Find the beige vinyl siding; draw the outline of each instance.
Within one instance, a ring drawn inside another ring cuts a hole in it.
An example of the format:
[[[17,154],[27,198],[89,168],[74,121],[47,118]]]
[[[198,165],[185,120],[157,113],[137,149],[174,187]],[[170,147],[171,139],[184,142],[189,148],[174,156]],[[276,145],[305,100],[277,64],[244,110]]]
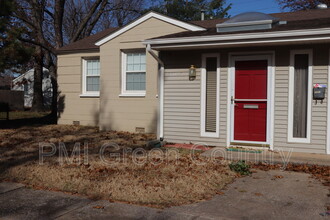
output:
[[[287,139],[288,125],[288,103],[289,69],[290,49],[277,51],[276,58],[277,62],[276,63],[275,90],[275,127],[274,144],[275,150],[280,150],[282,149],[288,151],[292,150],[296,152],[326,153],[327,127],[327,106],[328,96],[321,105],[319,100],[317,104],[314,100],[312,101],[311,124],[311,144],[301,143],[289,143]],[[328,78],[327,79],[328,71],[328,64],[329,60],[328,53],[323,52],[323,50],[328,51],[329,47],[316,46],[314,47],[308,47],[305,49],[313,49],[313,85],[317,83],[322,84],[327,84]]]
[[[106,43],[100,47],[101,72],[100,128],[106,130],[121,130],[135,132],[137,127],[144,128],[147,133],[157,133],[157,126],[159,99],[156,97],[158,93],[158,77],[159,71],[157,62],[146,50],[146,46],[142,44],[143,40],[156,37],[163,35],[184,31],[184,29],[155,18],[151,18],[138,25]],[[146,93],[145,97],[120,97],[121,92],[122,68],[121,52],[134,51],[146,51]]]
[[[201,115],[200,96],[201,92],[200,87],[200,70],[197,70],[197,78],[193,81],[189,81],[188,67],[187,69],[173,69],[165,71],[164,100],[164,136],[166,141],[180,143],[204,143],[211,146],[225,146],[226,134],[224,127],[226,124],[226,119],[224,122],[220,122],[220,138],[215,138],[201,137],[200,133],[200,119]],[[224,111],[226,104],[222,101],[223,106],[220,110],[220,114],[224,114]],[[186,90],[185,88],[190,88]]]
[[[162,54],[165,65],[165,71],[164,131],[164,137],[166,141],[181,143],[195,143],[202,142],[209,145],[220,146],[226,146],[226,138],[230,131],[227,131],[227,105],[228,87],[227,83],[228,71],[228,61],[229,53],[238,52],[255,54],[253,51],[271,51],[275,52],[275,96],[274,130],[274,146],[275,150],[279,150],[299,152],[320,153],[324,154],[326,151],[327,129],[327,96],[323,103],[313,101],[311,114],[311,143],[288,143],[288,106],[290,50],[309,49],[313,49],[313,83],[327,84],[327,80],[329,60],[329,45],[315,45],[306,48],[306,46],[282,46],[262,48],[228,49],[224,49],[199,51],[195,50],[187,51],[165,52]],[[201,87],[200,82],[200,70],[197,71],[197,79],[192,82],[188,80],[189,65],[196,65],[199,69],[201,57],[203,53],[219,53],[221,58],[220,85],[220,138],[208,138],[200,136],[200,92]]]
[[[89,125],[94,126],[98,125],[99,117],[99,98],[83,98],[79,96],[82,94],[82,59],[85,57],[95,57],[99,56],[99,53],[78,53],[58,55],[58,74],[59,96],[61,101],[59,103],[59,116],[58,124],[73,124],[73,121],[79,121],[81,125]]]
[[[227,134],[226,128],[227,122],[226,110],[227,106],[227,68],[221,68],[220,73],[220,119],[219,124],[220,130],[220,134],[219,138],[205,137],[201,137],[201,84],[200,71],[202,55],[203,52],[197,51],[182,51],[178,52],[168,52],[161,55],[165,63],[164,94],[164,137],[166,141],[178,143],[204,143],[210,146],[225,146]],[[197,78],[193,81],[189,81],[189,69],[190,65],[195,65],[197,68]],[[221,63],[226,63],[228,59],[224,59]]]

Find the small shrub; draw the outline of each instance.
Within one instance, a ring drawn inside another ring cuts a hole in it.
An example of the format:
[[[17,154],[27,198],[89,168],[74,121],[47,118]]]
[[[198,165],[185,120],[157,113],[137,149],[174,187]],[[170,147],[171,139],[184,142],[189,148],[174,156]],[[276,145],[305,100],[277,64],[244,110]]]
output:
[[[241,175],[249,175],[253,172],[250,171],[250,167],[249,165],[244,162],[246,161],[239,161],[237,162],[233,162],[230,164],[229,165],[230,169],[235,172],[239,173]]]

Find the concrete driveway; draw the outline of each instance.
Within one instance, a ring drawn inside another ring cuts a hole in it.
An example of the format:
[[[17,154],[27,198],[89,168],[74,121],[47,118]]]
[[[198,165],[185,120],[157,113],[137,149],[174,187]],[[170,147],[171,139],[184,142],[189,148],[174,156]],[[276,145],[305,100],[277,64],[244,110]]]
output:
[[[232,184],[228,186],[228,189],[223,191],[224,195],[218,195],[211,200],[196,204],[180,207],[170,209],[176,212],[185,212],[196,215],[204,216],[213,219],[221,218],[230,219],[319,219],[330,219],[330,215],[328,218],[323,218],[320,214],[326,212],[326,204],[330,204],[330,197],[328,197],[329,190],[307,174],[291,172],[273,171],[259,171],[250,177],[240,178]]]
[[[68,195],[60,192],[53,192],[37,190],[27,188],[20,184],[6,183],[0,183],[0,218],[3,219],[330,219],[330,215],[326,216],[321,215],[326,213],[326,206],[330,204],[329,189],[316,180],[312,178],[307,174],[290,172],[274,171],[259,171],[251,176],[238,179],[224,190],[222,195],[215,196],[212,200],[184,206],[168,208],[163,210],[133,205],[118,203],[111,203],[107,201],[92,201],[84,197]]]

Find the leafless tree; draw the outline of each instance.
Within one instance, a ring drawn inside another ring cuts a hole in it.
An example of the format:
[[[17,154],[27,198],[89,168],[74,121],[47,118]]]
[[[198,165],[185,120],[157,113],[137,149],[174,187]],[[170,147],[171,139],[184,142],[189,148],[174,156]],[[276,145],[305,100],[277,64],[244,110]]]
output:
[[[115,0],[116,9],[114,10],[112,16],[115,21],[119,27],[124,26],[127,22],[131,20],[139,14],[143,7],[144,3],[144,1],[142,0]]]
[[[320,4],[323,3],[328,5],[329,7],[330,3],[330,0],[277,0],[277,1],[280,5],[282,9],[288,9],[292,11],[302,10],[315,9],[319,3]]]
[[[15,0],[15,10],[12,21],[17,23],[17,25],[26,29],[26,34],[19,39],[22,41],[31,44],[36,48],[34,57],[35,63],[35,84],[32,110],[37,111],[43,110],[42,85],[42,66],[49,69],[52,80],[53,94],[52,111],[55,115],[57,112],[57,98],[58,93],[57,76],[57,65],[56,50],[66,44],[76,41],[92,34],[95,30],[99,31],[107,27],[111,26],[112,22],[122,25],[132,18],[137,16],[144,0],[83,0],[79,1],[73,0]]]
[[[103,2],[101,4],[100,10],[93,14],[89,14],[90,10],[93,6],[93,2],[89,0],[83,0],[79,1],[71,0],[66,0],[65,11],[64,15],[63,30],[65,38],[65,42],[73,42],[80,39],[113,26],[122,26],[133,19],[140,15],[142,10],[144,6],[144,0],[115,0]],[[82,28],[82,31],[79,31],[79,25],[87,16],[91,16],[86,28]]]

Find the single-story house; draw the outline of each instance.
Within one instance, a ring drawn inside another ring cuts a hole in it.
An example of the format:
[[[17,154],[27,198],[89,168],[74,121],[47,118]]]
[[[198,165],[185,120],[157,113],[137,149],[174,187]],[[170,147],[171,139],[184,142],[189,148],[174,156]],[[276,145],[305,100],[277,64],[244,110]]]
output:
[[[13,79],[12,83],[12,87],[11,90],[16,91],[24,91],[24,108],[30,108],[32,107],[34,88],[34,70],[33,68],[28,71],[14,79]],[[44,102],[44,106],[49,108],[51,106],[52,100],[52,87],[51,80],[49,72],[49,70],[45,68],[43,68],[43,77],[42,86]]]
[[[202,143],[212,146],[230,146],[235,145],[261,147],[277,150],[330,154],[330,103],[327,99],[329,94],[325,87],[330,84],[329,70],[330,60],[330,9],[316,9],[305,11],[271,14],[255,13],[244,13],[228,19],[219,19],[184,22],[153,12],[148,13],[121,28],[112,28],[59,49],[58,62],[58,81],[60,90],[65,99],[65,107],[59,120],[59,124],[70,124],[95,125],[105,129],[145,132],[157,132],[159,138],[170,142],[183,143]]]

